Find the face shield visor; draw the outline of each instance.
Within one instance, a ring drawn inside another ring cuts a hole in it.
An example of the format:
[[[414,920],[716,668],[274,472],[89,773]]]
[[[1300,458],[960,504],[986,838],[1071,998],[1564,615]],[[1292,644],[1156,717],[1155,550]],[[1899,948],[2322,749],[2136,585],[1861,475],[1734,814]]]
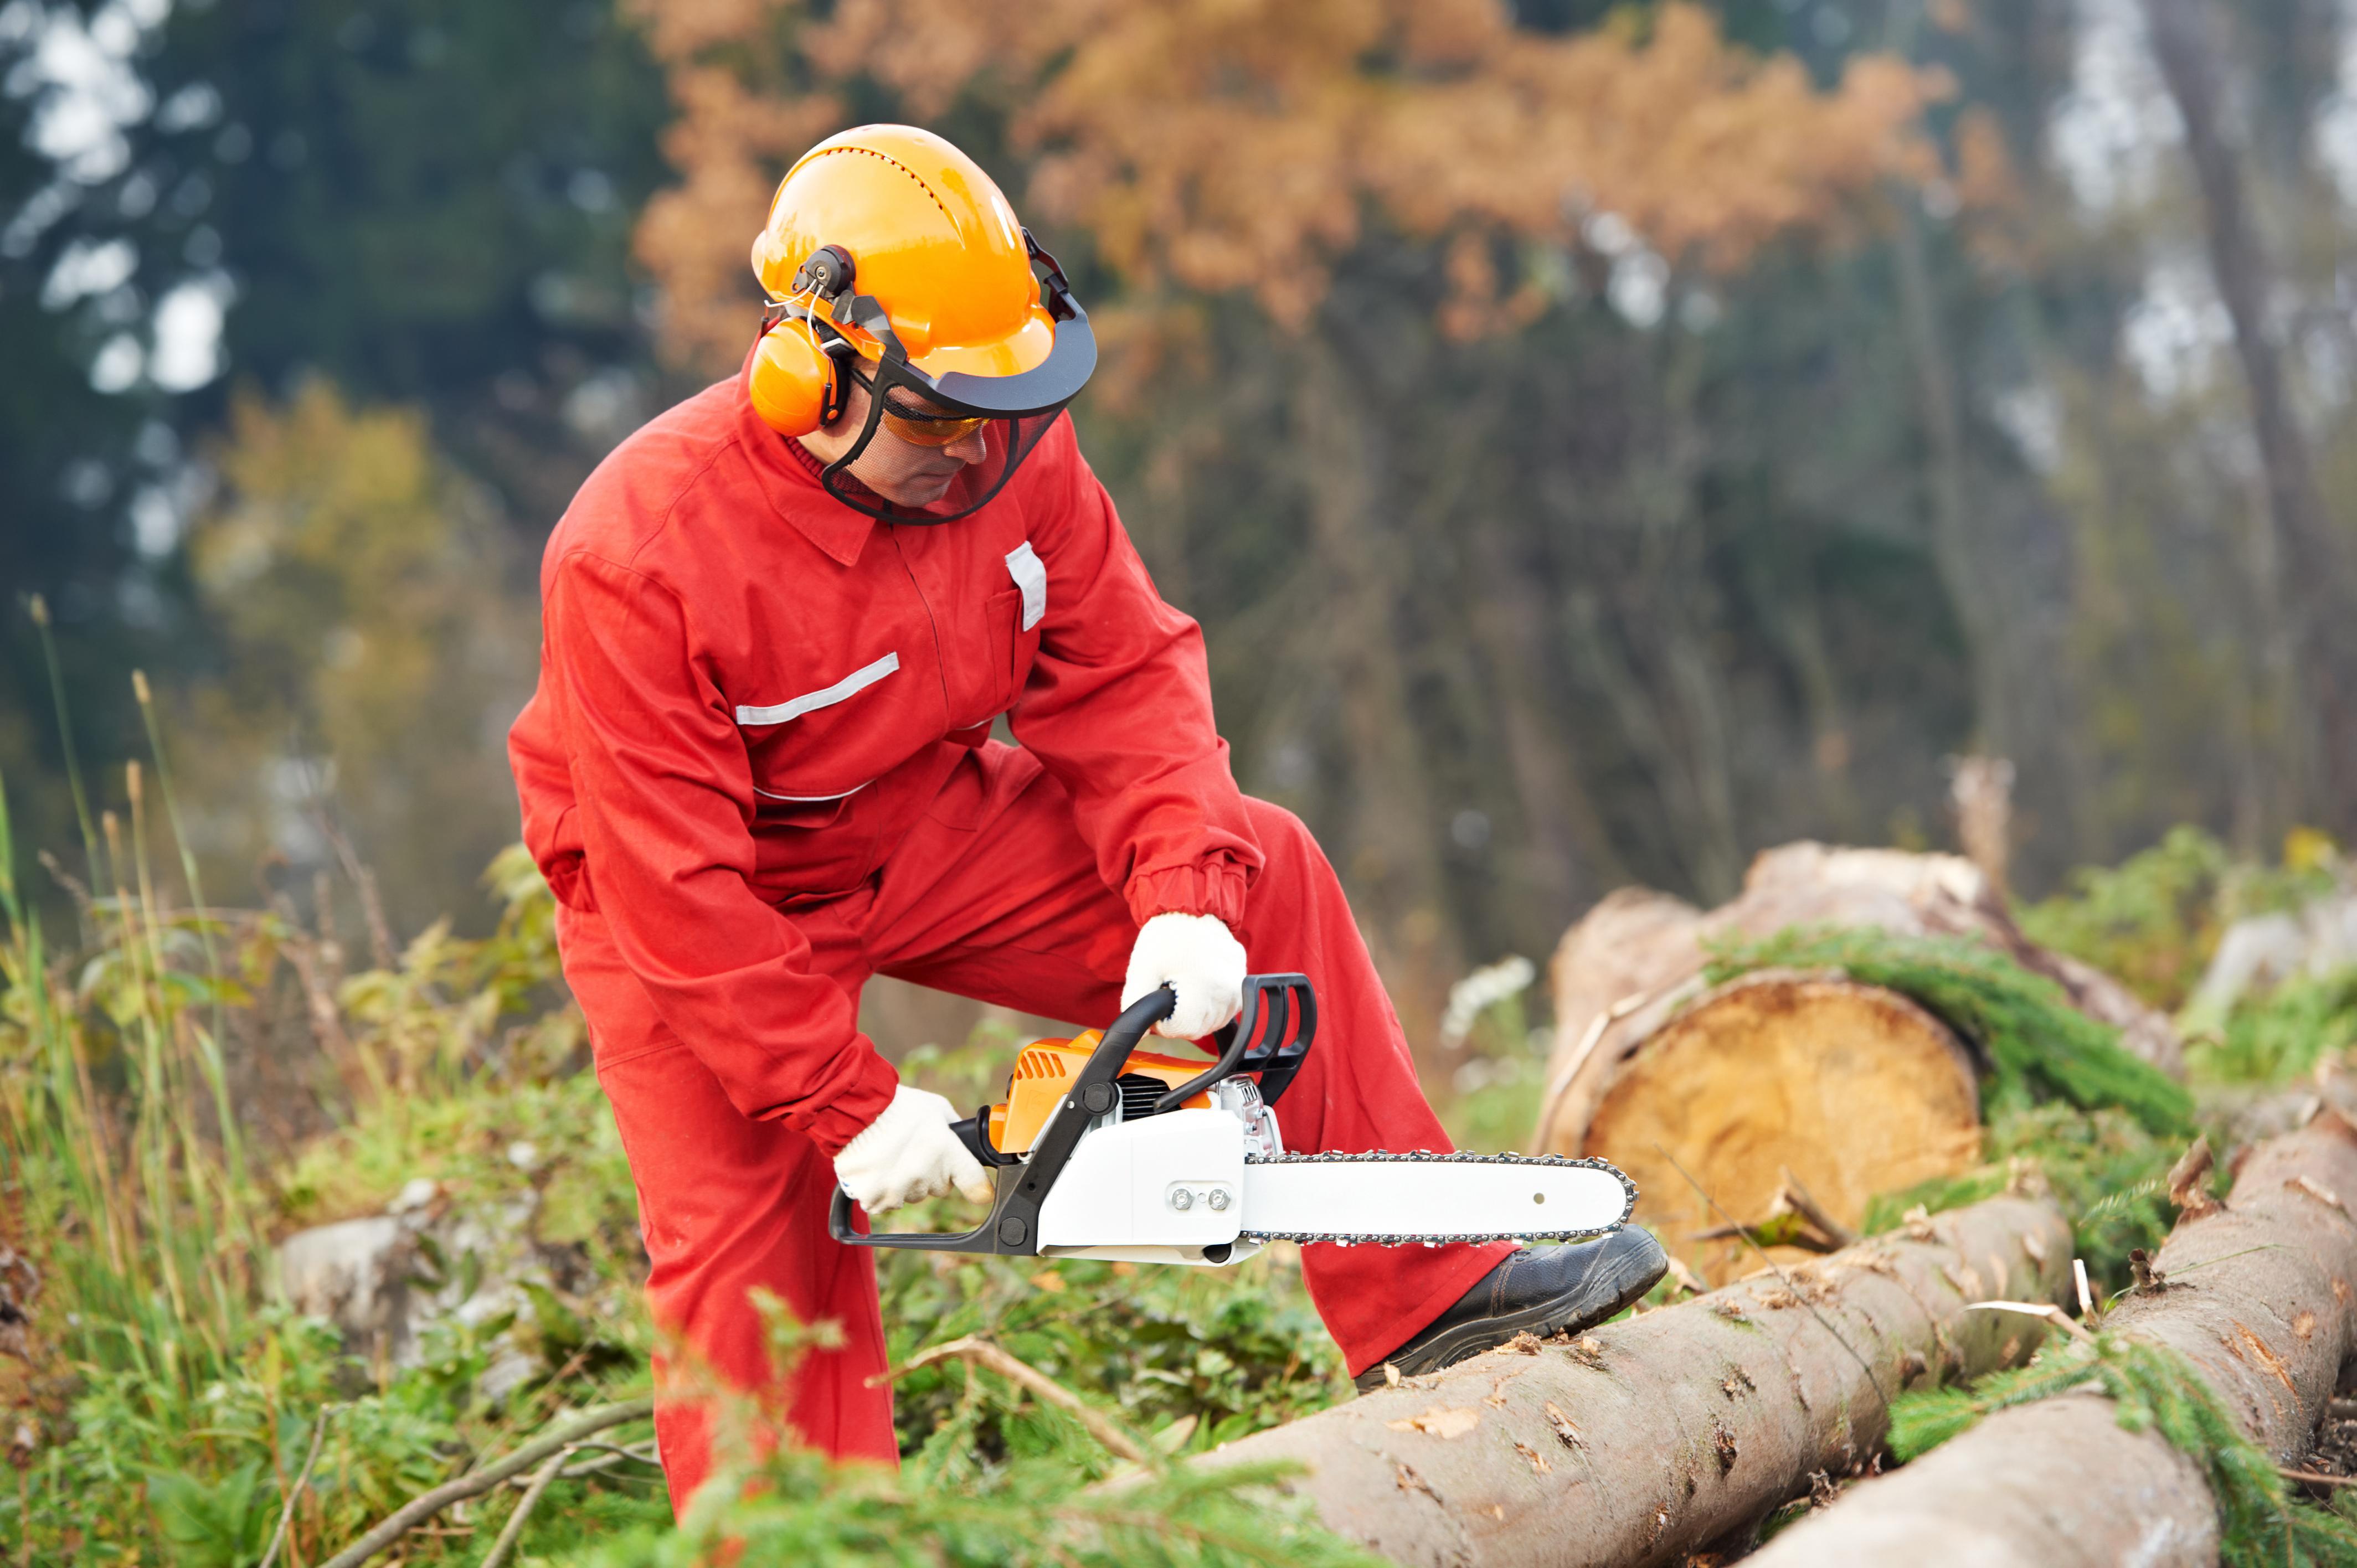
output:
[[[1041,299],[1056,327],[1049,357],[1028,371],[1006,376],[981,376],[954,371],[932,377],[911,363],[882,306],[871,296],[856,294],[832,301],[828,317],[816,315],[803,299],[788,300],[774,307],[772,319],[802,317],[838,367],[837,374],[867,389],[866,408],[850,446],[822,470],[822,484],[836,499],[870,517],[895,523],[926,525],[948,522],[972,513],[996,497],[1093,371],[1097,351],[1088,320],[1056,263],[1025,231],[1024,238],[1032,261],[1042,267]],[[866,334],[882,350],[876,360],[860,354],[836,324]],[[894,501],[884,491],[922,495],[938,488],[937,498],[918,506]]]

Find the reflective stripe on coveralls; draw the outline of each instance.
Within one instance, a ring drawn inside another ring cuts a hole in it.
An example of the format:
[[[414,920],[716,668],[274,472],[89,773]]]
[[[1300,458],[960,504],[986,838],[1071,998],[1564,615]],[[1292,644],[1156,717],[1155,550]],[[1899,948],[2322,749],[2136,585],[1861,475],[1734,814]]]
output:
[[[1199,629],[1160,600],[1063,422],[1005,493],[969,519],[940,529],[878,525],[827,498],[801,449],[758,424],[733,381],[667,413],[610,456],[576,499],[547,550],[542,685],[511,737],[530,846],[560,899],[559,941],[638,1184],[654,1318],[674,1345],[659,1360],[659,1434],[674,1501],[683,1504],[710,1466],[706,1374],[744,1391],[828,1453],[892,1459],[889,1393],[863,1384],[883,1363],[871,1258],[826,1236],[833,1155],[883,1108],[898,1078],[856,1025],[858,988],[875,972],[1087,1026],[1110,1022],[1136,926],[1162,910],[1212,914],[1236,928],[1259,967],[1308,972],[1327,1018],[1318,1049],[1284,1102],[1287,1143],[1301,1148],[1448,1147],[1332,872],[1296,819],[1238,792],[1212,723]],[[1311,1294],[1355,1371],[1394,1348],[1457,1299],[1511,1247],[1304,1250]],[[802,1316],[842,1321],[846,1348],[814,1355],[780,1388],[747,1291],[770,1289]],[[878,647],[896,651],[897,671],[776,726],[739,726],[735,713],[824,691],[875,661]],[[981,744],[993,715],[1007,711],[1023,750]],[[1028,543],[1043,580],[1040,616],[1013,557]]]

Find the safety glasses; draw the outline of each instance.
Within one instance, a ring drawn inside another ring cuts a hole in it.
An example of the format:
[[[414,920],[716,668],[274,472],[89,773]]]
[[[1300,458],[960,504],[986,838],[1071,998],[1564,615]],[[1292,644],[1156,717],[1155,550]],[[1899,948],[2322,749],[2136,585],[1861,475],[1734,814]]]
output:
[[[962,415],[916,400],[901,387],[890,387],[883,392],[882,427],[903,441],[929,448],[943,448],[969,436],[989,423],[989,416]],[[877,395],[875,381],[855,369],[851,377],[874,396]]]

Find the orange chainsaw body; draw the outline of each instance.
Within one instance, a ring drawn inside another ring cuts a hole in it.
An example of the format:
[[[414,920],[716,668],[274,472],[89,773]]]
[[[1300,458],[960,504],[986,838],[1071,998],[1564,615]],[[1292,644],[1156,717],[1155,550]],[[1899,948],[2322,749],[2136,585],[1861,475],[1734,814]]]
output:
[[[1101,1040],[1101,1031],[1091,1030],[1069,1040],[1039,1040],[1023,1048],[1014,1064],[1006,1100],[988,1108],[987,1133],[992,1146],[1006,1155],[1028,1153],[1050,1115]],[[1196,1078],[1211,1064],[1200,1058],[1187,1059],[1135,1050],[1130,1055],[1119,1082],[1125,1102],[1135,1094],[1159,1094]],[[1186,1100],[1183,1109],[1208,1108],[1211,1102],[1208,1091]]]

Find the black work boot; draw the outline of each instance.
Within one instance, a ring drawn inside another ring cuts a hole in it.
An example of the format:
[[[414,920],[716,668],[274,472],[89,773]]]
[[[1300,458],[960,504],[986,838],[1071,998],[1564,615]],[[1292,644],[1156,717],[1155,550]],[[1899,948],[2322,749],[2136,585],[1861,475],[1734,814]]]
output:
[[[1667,1270],[1667,1259],[1659,1242],[1648,1231],[1631,1226],[1590,1241],[1519,1250],[1503,1260],[1433,1323],[1354,1380],[1361,1392],[1386,1385],[1386,1366],[1405,1377],[1435,1371],[1499,1346],[1523,1332],[1542,1336],[1583,1328],[1606,1320],[1643,1296]]]

